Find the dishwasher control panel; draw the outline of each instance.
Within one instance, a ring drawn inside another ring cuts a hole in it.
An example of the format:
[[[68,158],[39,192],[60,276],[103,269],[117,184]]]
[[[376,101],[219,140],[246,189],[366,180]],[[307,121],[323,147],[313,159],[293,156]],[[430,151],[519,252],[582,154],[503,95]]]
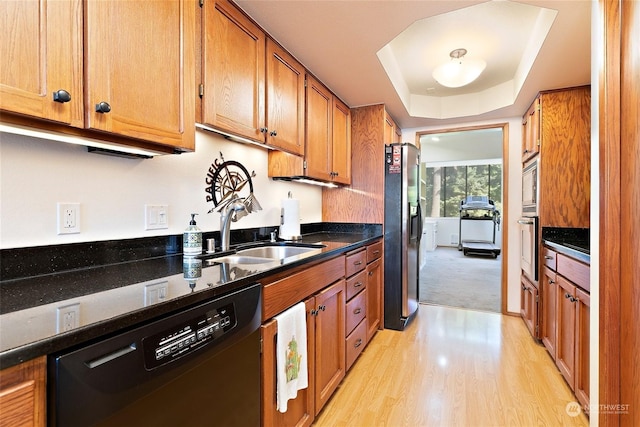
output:
[[[143,338],[142,342],[144,353],[144,360],[146,369],[151,370],[199,349],[220,338],[230,331],[236,326],[237,321],[233,302],[220,307],[208,310],[204,313],[196,316],[185,322],[155,335]]]

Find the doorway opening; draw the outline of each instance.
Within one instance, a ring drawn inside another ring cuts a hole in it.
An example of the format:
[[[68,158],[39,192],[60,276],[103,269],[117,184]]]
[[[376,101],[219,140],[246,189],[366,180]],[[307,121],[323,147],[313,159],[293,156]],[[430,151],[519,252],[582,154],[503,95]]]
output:
[[[506,313],[506,276],[507,252],[504,244],[507,240],[506,229],[501,223],[506,223],[507,201],[503,199],[503,194],[507,194],[507,182],[502,178],[508,176],[508,166],[504,160],[508,158],[508,123],[433,131],[417,132],[416,138],[421,150],[421,206],[424,213],[424,225],[420,251],[420,272],[419,299],[421,303],[441,305],[502,313]],[[461,217],[467,214],[459,209],[469,197],[490,199],[502,216],[500,221],[461,221]],[[499,255],[495,257],[495,251],[484,253],[468,253],[461,250],[461,242],[469,238],[486,241],[493,241]]]

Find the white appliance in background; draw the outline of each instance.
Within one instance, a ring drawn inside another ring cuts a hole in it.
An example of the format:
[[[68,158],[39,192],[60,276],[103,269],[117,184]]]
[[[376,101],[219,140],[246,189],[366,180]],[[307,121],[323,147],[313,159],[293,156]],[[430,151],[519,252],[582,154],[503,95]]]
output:
[[[437,246],[437,239],[438,223],[433,220],[425,220],[424,222],[423,237],[424,241],[423,246],[425,251],[434,251]]]

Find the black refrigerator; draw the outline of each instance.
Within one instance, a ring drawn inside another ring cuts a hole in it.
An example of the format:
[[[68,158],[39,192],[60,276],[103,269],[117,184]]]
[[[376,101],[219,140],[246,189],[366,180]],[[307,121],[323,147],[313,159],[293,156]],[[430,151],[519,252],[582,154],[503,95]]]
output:
[[[384,328],[403,330],[416,313],[418,308],[419,258],[419,248],[422,231],[422,218],[419,193],[420,187],[420,156],[419,149],[410,143],[385,145],[385,177],[384,244]]]

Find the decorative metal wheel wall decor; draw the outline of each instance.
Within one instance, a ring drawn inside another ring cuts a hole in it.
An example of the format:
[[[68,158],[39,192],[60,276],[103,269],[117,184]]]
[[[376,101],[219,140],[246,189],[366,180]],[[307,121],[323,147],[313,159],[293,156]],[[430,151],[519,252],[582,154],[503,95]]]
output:
[[[208,170],[205,181],[207,185],[205,189],[207,202],[213,202],[214,207],[207,212],[210,213],[216,210],[220,213],[229,203],[240,200],[244,205],[246,209],[242,211],[237,212],[231,220],[236,221],[247,214],[262,209],[253,192],[254,190],[252,181],[252,177],[256,176],[254,170],[250,174],[246,168],[240,163],[233,160],[225,161],[222,152],[220,152],[220,158],[215,160]]]

